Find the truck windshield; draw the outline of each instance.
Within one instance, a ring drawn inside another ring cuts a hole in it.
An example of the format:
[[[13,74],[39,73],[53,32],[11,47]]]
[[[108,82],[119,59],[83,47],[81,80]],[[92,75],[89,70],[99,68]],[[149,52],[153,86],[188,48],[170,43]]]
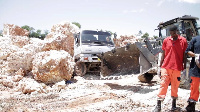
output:
[[[170,35],[169,27],[170,29],[171,25],[170,25],[169,25],[165,27],[161,30],[162,36],[163,37],[171,36]],[[178,28],[178,34],[182,34],[181,30],[182,32],[182,27],[181,23],[175,23],[177,24],[173,24],[176,25]]]
[[[199,35],[199,29],[197,29],[198,25],[196,21],[197,20],[184,20],[181,24],[181,22],[173,24],[176,25],[178,28],[178,34],[184,36],[189,42],[194,36]],[[165,27],[161,30],[162,37],[165,37],[170,36],[170,32],[169,29],[171,25],[169,25]]]
[[[110,33],[106,32],[98,31],[82,31],[81,36],[82,43],[91,43],[96,42],[102,44],[109,44],[113,45],[112,40],[111,42],[111,37]]]

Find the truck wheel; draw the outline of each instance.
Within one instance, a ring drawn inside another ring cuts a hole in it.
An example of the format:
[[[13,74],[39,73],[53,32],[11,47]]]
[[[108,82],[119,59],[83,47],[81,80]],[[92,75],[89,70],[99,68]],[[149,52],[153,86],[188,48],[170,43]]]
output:
[[[142,74],[138,76],[138,78],[141,82],[148,83],[152,80],[154,75],[150,73],[144,73],[146,74]]]
[[[78,62],[77,62],[74,68],[74,71],[77,76],[84,76],[86,73],[86,65],[84,63]]]

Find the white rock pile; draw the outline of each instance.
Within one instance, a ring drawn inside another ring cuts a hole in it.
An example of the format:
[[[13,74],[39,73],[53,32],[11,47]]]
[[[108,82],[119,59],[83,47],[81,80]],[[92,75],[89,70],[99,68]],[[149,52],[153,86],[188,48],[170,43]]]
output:
[[[21,91],[24,93],[30,93],[36,91],[40,91],[45,86],[39,86],[35,87],[31,86],[34,83],[45,83],[43,84],[56,83],[64,80],[68,80],[71,78],[74,68],[75,63],[73,59],[74,48],[73,44],[74,40],[73,35],[74,33],[78,32],[78,27],[77,27],[69,22],[64,22],[57,24],[52,27],[51,31],[43,41],[37,38],[31,38],[27,37],[29,33],[28,31],[23,29],[18,26],[10,24],[5,24],[3,31],[3,37],[0,37],[0,84],[6,87],[11,88],[19,88],[15,90]],[[29,80],[30,81],[26,81],[26,79]],[[38,84],[34,84],[35,86]]]
[[[132,35],[131,36],[125,35],[124,36],[122,35],[121,34],[120,38],[114,38],[113,40],[115,44],[115,47],[123,47],[127,45],[128,44],[132,44],[138,41],[136,37]]]

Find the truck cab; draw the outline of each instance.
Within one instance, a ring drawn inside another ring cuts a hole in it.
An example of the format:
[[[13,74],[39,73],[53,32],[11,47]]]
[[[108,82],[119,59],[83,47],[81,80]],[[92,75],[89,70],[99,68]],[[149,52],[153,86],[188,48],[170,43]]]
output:
[[[111,50],[114,48],[114,43],[112,42],[111,35],[109,32],[100,31],[90,30],[82,30],[81,32],[76,35],[75,34],[74,45],[74,58],[76,63],[75,70],[75,74],[81,76],[82,76],[87,72],[100,72],[101,61],[99,57],[98,59],[98,55]]]

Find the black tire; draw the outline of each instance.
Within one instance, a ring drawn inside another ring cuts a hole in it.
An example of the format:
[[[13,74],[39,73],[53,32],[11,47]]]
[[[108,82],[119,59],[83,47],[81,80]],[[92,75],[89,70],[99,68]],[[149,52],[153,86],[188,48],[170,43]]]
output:
[[[75,75],[80,76],[84,76],[85,75],[87,70],[86,67],[85,63],[77,62],[74,68],[74,71]]]
[[[154,75],[150,73],[144,73],[146,74],[142,74],[138,76],[138,79],[142,82],[147,83],[151,82],[152,78],[153,80]]]

